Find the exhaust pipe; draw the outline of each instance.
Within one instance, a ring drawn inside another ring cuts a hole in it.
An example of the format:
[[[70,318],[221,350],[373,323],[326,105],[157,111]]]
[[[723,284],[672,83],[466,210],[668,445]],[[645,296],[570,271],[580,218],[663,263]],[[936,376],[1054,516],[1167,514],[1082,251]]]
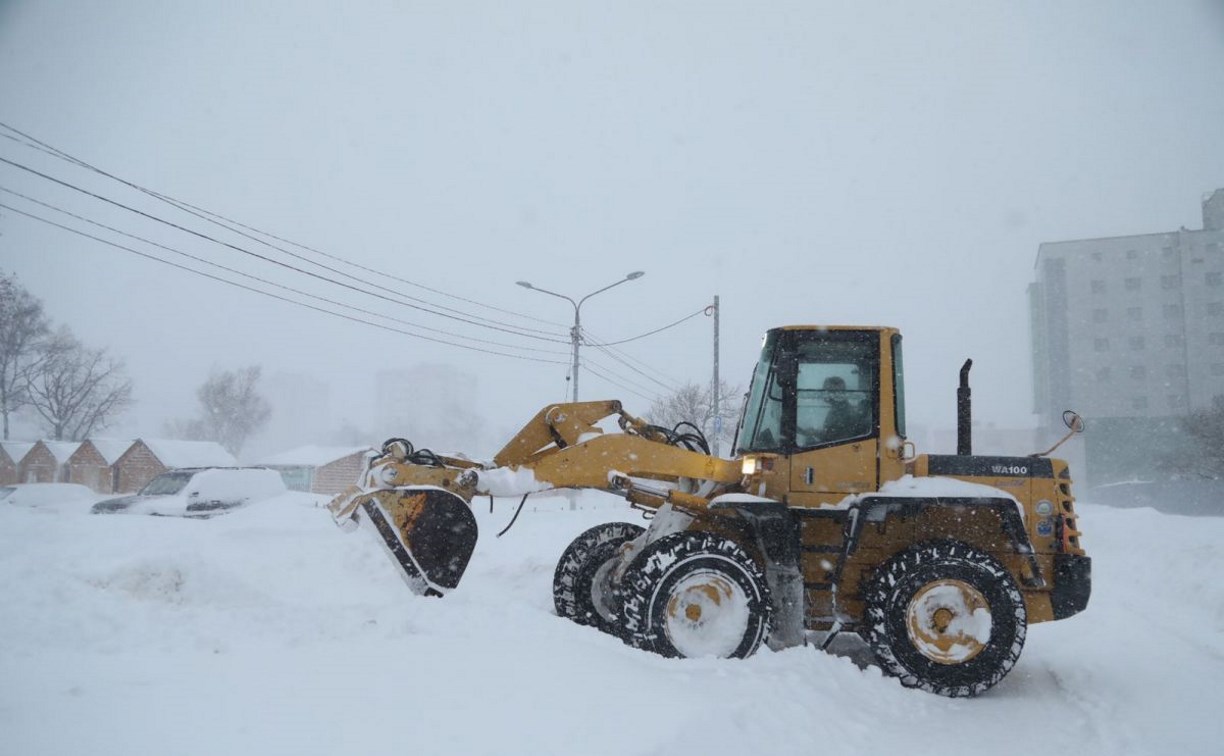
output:
[[[960,371],[960,382],[957,392],[957,455],[968,456],[972,454],[971,424],[971,391],[969,385],[968,375],[972,365],[972,360],[967,358]]]

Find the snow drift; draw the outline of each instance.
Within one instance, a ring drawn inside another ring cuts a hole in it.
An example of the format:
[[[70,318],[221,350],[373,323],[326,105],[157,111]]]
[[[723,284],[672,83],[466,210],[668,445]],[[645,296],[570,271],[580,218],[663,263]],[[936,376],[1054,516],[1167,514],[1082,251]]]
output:
[[[1093,600],[1086,612],[1063,622],[1034,625],[1018,665],[1002,683],[978,700],[950,700],[903,688],[865,662],[863,646],[844,639],[827,655],[808,647],[759,654],[747,660],[669,660],[631,649],[615,639],[554,616],[550,588],[555,561],[571,538],[594,523],[639,517],[613,496],[587,492],[576,499],[548,498],[497,540],[517,501],[475,501],[482,536],[463,584],[443,600],[411,595],[375,542],[336,530],[317,496],[291,493],[211,520],[87,516],[87,508],[0,509],[0,637],[0,752],[7,754],[328,754],[592,754],[808,754],[831,749],[859,754],[1215,754],[1224,738],[1215,696],[1224,668],[1224,521],[1080,504],[1086,546],[1095,560]]]

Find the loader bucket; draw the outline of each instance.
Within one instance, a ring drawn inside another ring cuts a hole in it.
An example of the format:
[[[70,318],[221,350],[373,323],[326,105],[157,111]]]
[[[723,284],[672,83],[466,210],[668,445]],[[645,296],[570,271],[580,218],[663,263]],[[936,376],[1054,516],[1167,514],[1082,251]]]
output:
[[[411,589],[419,595],[440,596],[458,585],[474,549],[477,539],[477,524],[469,506],[462,498],[439,488],[429,487],[408,487],[365,493],[355,500],[357,520],[370,523]]]

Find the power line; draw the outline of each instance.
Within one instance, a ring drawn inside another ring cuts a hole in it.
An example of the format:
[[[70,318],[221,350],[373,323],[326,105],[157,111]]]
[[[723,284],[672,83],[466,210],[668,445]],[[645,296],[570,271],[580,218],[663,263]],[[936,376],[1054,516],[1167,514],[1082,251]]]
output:
[[[661,386],[671,393],[678,390],[682,382],[664,374],[653,366],[633,357],[624,351],[592,344],[593,347],[611,359],[625,367],[636,372],[648,371],[658,377],[650,378],[655,383]],[[639,368],[635,368],[629,363],[635,363]]]
[[[676,326],[696,316],[704,313],[707,308],[703,308],[672,323],[654,330],[630,338],[609,342],[605,342],[599,345],[605,347],[623,344],[653,335]]]
[[[336,312],[281,296],[185,266],[56,222],[0,202],[0,207],[57,228],[137,255],[197,275],[278,300],[361,324],[423,340],[478,352],[545,364],[564,365],[568,363],[552,360],[548,360],[473,347],[435,338]]]
[[[305,297],[416,328],[448,336],[510,349],[518,349],[546,354],[561,355],[567,354],[562,352],[502,343],[450,332],[365,309],[349,303],[337,301],[265,279],[177,249],[82,216],[0,185],[0,192],[6,192],[43,207],[92,225],[164,250],[206,265]]]
[[[614,380],[587,365],[586,369],[594,375],[613,385],[652,403],[656,401],[656,398],[645,395]]]
[[[291,270],[331,284],[397,304],[473,325],[513,334],[517,336],[556,343],[567,343],[566,340],[543,337],[493,325],[488,325],[468,319],[447,314],[371,292],[356,287],[251,251],[124,204],[3,157],[0,157],[0,162],[7,164],[73,190],[149,219],[247,255]],[[342,275],[347,275],[342,272],[332,270]],[[328,271],[332,269],[319,265]]]
[[[7,134],[0,135],[31,148],[104,176],[202,219],[288,255],[368,285],[390,290],[328,267],[238,230],[236,226],[373,274],[444,296],[495,311],[525,319],[557,326],[561,324],[454,295],[392,274],[381,271],[276,235],[197,206],[150,189],[108,172],[32,136],[4,122],[0,122],[0,126],[27,140],[23,141]],[[488,319],[441,305],[400,294],[407,298],[477,319],[488,321]],[[530,330],[540,333],[557,333],[525,328],[521,330]]]
[[[625,376],[619,373],[602,363],[592,360],[588,357],[582,361],[584,366],[593,364],[603,371],[623,382],[648,393],[655,394],[655,390],[643,385],[639,382]]]
[[[0,121],[0,127],[19,135],[22,139],[1,133],[6,138],[106,177],[161,201],[189,214],[268,247],[340,276],[448,311],[487,321],[479,316],[421,300],[363,280],[292,252],[238,230],[236,226],[363,270],[444,296],[520,317],[552,324],[548,321],[476,302],[371,268],[267,232],[144,187],[103,170]],[[137,209],[40,172],[22,164],[0,157],[0,161],[66,187],[179,230],[259,259],[326,282],[439,316],[528,338],[564,343],[562,339],[549,339],[497,326],[485,325],[466,318],[452,316],[369,292],[248,250]],[[288,287],[199,258],[77,215],[10,190],[4,190],[36,203],[108,230],[269,285],[359,312],[450,336],[507,348],[553,354],[560,352],[509,345],[456,334],[384,315]],[[671,392],[677,389],[627,363],[632,357],[610,347],[648,337],[677,326],[703,312],[704,308],[672,323],[636,336],[611,342],[590,343],[616,362]],[[517,327],[539,333],[549,332]]]
[[[669,324],[631,338],[608,342],[592,341],[586,342],[591,346],[605,353],[608,357],[673,393],[678,390],[677,381],[669,378],[670,384],[660,380],[633,366],[628,361],[632,361],[653,372],[662,375],[657,369],[631,357],[622,351],[610,348],[614,345],[622,344],[640,339],[670,329],[705,312],[708,308],[702,309]],[[586,331],[589,335],[595,336],[588,331]]]
[[[673,393],[678,389],[663,382],[623,360],[619,358],[614,354],[607,352],[600,346],[596,345],[595,348],[605,352],[609,357],[628,369],[640,375],[653,383],[658,385],[670,393]]]

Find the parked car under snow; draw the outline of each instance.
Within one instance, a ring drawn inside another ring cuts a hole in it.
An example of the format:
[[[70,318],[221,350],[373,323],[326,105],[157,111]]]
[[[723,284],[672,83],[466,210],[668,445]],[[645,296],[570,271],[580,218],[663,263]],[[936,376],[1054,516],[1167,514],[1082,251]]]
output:
[[[287,490],[280,473],[266,468],[181,468],[167,471],[158,475],[135,494],[100,501],[90,510],[95,514],[123,513],[204,518],[283,493]]]
[[[85,512],[90,503],[98,499],[99,495],[84,485],[68,483],[31,483],[29,484],[16,484],[0,486],[0,504],[27,507],[61,509],[67,511]]]

